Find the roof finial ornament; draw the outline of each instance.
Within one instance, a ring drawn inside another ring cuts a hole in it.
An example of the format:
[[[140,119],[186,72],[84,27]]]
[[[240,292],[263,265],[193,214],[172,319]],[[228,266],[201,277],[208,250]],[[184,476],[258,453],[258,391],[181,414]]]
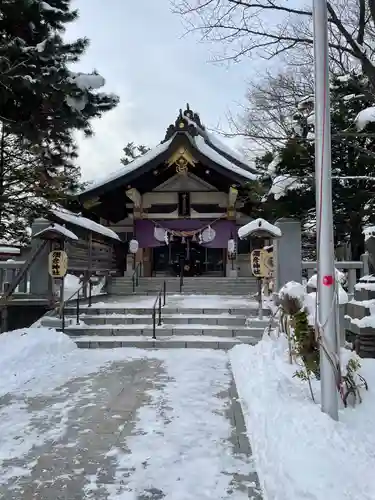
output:
[[[188,102],[186,105],[187,112],[188,111],[190,111],[190,107]]]
[[[179,118],[183,118],[183,113],[181,108],[180,107],[179,114]]]

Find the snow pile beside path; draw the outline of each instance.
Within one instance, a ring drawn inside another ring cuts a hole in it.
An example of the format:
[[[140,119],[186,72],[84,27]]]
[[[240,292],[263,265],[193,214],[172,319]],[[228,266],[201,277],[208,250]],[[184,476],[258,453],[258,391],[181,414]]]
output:
[[[72,378],[85,376],[98,370],[106,364],[119,359],[125,359],[140,358],[140,351],[136,349],[132,351],[127,349],[114,349],[109,352],[101,350],[90,350],[78,349],[76,345],[68,336],[53,329],[41,328],[28,328],[4,333],[0,335],[0,364],[1,368],[0,387],[0,397],[7,393],[21,394],[27,392],[27,396],[49,393]]]
[[[320,405],[312,402],[307,384],[293,377],[296,367],[287,363],[287,347],[284,340],[265,338],[256,346],[237,345],[229,352],[235,379],[245,418],[247,431],[254,453],[260,481],[268,500],[300,500],[305,497],[311,500],[341,500],[345,499],[368,500],[375,498],[375,483],[373,475],[375,468],[375,429],[372,421],[375,410],[375,360],[361,360],[361,373],[367,380],[370,390],[363,394],[363,403],[355,407],[340,411],[340,423],[335,422],[321,412]],[[317,401],[319,386],[313,386]]]

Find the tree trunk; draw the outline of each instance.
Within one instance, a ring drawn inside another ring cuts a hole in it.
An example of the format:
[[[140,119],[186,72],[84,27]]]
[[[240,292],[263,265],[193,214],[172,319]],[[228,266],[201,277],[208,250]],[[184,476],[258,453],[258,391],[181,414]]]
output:
[[[4,182],[5,160],[5,139],[6,135],[3,122],[1,123],[0,146],[0,228],[2,225],[2,219],[3,217],[2,208],[4,201]]]
[[[364,247],[364,236],[362,232],[362,221],[361,217],[357,215],[352,216],[350,220],[350,244],[352,257],[350,258],[354,261],[359,261],[361,256],[364,252],[365,248]]]

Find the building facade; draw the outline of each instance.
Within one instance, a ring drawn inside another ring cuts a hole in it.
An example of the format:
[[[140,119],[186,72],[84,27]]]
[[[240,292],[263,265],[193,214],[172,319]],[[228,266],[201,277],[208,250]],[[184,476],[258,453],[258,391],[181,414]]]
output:
[[[116,231],[124,241],[138,240],[139,248],[135,255],[128,253],[126,267],[128,273],[132,272],[136,263],[142,262],[144,276],[151,276],[159,274],[178,275],[182,264],[186,275],[199,275],[242,276],[251,275],[249,255],[252,245],[260,246],[265,242],[255,241],[238,242],[236,255],[228,254],[228,240],[237,240],[237,228],[250,221],[252,209],[249,194],[251,182],[257,180],[257,171],[238,153],[230,149],[205,128],[198,115],[187,106],[186,111],[181,110],[175,122],[169,126],[162,143],[103,180],[90,185],[78,198],[83,214],[92,218]]]

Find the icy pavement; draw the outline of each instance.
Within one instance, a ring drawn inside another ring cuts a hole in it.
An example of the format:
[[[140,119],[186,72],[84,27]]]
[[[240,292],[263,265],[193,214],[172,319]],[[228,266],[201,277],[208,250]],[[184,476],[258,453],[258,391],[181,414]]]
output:
[[[178,500],[229,499],[233,500],[260,499],[257,478],[226,353],[214,351],[196,350],[192,351],[174,350],[152,352],[138,351],[127,359],[127,350],[107,350],[100,357],[107,356],[107,362],[90,374],[68,380],[61,386],[42,395],[14,388],[13,392],[5,394],[0,398],[0,498],[4,500]],[[82,360],[88,356],[87,351],[81,350]],[[67,354],[66,363],[72,356]]]

